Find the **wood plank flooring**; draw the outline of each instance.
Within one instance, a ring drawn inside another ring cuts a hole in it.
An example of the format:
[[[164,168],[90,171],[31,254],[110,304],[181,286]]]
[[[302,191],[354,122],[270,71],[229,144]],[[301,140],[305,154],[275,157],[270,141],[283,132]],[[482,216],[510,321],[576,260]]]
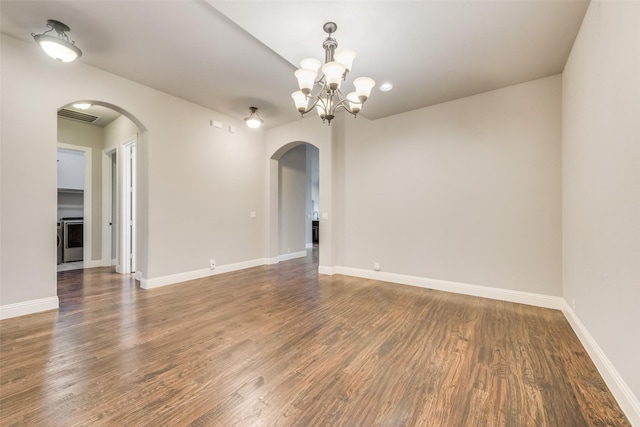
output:
[[[103,268],[58,273],[60,310],[0,321],[0,425],[5,426],[590,426],[630,426],[561,312],[521,305],[343,276],[318,276],[315,254],[304,258],[150,290],[140,290],[132,279]]]

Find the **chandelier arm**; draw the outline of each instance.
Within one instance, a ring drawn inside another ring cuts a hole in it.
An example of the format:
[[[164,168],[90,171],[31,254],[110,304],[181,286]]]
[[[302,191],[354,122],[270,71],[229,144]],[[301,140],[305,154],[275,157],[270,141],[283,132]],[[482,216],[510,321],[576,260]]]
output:
[[[357,113],[352,111],[348,104],[348,100],[347,99],[343,99],[334,106],[334,112],[338,110],[338,108],[342,108],[347,112],[355,117],[357,116]]]
[[[316,96],[312,98],[315,98],[313,102],[305,111],[299,113],[303,116],[313,110],[317,105],[321,99],[320,97]]]
[[[319,90],[315,93],[311,93],[306,97],[311,98],[320,98],[320,95],[327,92],[327,87],[324,81],[322,81],[322,83],[318,89]]]
[[[340,107],[355,115],[357,113],[353,113],[348,104],[350,102],[348,99],[340,89],[337,89],[333,91],[336,95],[335,94],[335,98],[338,102],[334,103],[333,111],[335,111]]]

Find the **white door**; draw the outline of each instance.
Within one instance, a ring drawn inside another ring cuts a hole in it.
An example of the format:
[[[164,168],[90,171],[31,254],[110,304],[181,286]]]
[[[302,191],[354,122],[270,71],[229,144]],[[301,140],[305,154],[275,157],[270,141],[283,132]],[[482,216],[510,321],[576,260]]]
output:
[[[122,233],[121,238],[121,273],[126,274],[133,273],[137,270],[135,262],[136,258],[136,184],[136,140],[123,144],[123,165],[122,169],[123,173],[121,196],[122,194],[122,225],[121,229]]]

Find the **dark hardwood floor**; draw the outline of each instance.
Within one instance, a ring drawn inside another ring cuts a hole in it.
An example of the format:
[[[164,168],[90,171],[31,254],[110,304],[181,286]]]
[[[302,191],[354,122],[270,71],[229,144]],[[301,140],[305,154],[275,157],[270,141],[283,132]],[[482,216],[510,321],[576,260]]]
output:
[[[628,422],[563,315],[559,311],[343,276],[318,276],[314,258],[304,258],[150,290],[140,290],[132,279],[102,268],[59,273],[60,310],[0,321],[0,422],[1,426],[380,426],[629,426]]]

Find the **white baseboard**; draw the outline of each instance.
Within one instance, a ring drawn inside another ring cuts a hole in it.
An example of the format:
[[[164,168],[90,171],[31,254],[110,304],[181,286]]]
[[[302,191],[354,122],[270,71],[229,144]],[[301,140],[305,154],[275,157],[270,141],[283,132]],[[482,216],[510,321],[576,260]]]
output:
[[[26,315],[49,310],[55,310],[59,308],[59,300],[57,296],[51,297],[27,301],[0,306],[0,320]]]
[[[83,268],[91,268],[108,266],[110,265],[105,265],[104,261],[101,259],[99,260],[97,260],[83,261]]]
[[[205,269],[196,270],[176,274],[148,279],[136,275],[135,279],[140,281],[141,288],[145,289],[149,289],[207,277],[215,275],[254,267],[262,265],[271,265],[288,260],[307,256],[306,250],[298,252],[281,255],[273,258],[264,258],[246,261],[232,264],[216,266],[215,270]]]
[[[633,426],[640,426],[640,402],[627,385],[596,341],[590,334],[566,301],[563,300],[563,305],[562,310],[565,316],[596,366],[599,372],[623,411]]]
[[[334,274],[341,274],[358,277],[402,284],[437,290],[505,301],[562,310],[564,301],[561,297],[557,297],[520,291],[455,282],[384,272],[373,271],[346,267],[333,267]]]
[[[329,275],[333,275],[334,273],[334,268],[330,266],[325,266],[319,265],[318,268],[318,273],[320,274]]]
[[[232,264],[216,266],[215,270],[207,269],[203,269],[148,279],[142,278],[139,279],[141,288],[146,289],[150,289],[154,288],[202,278],[225,273],[267,264],[267,259],[262,258],[262,259],[251,260]]]
[[[306,243],[306,248],[308,249],[312,249],[313,247],[313,243]]]
[[[279,255],[278,258],[280,262],[298,258],[306,257],[307,255],[306,249],[305,251],[302,251]]]

